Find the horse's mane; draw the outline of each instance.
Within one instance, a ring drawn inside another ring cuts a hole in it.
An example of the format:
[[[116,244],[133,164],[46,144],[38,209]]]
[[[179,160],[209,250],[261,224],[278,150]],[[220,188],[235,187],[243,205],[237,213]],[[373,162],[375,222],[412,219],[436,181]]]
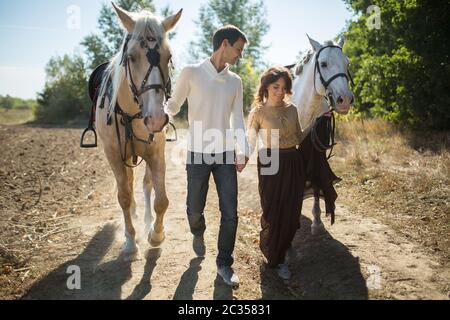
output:
[[[297,75],[297,76],[301,74],[305,65],[308,64],[311,59],[311,58],[315,53],[315,51],[310,49],[307,52],[303,57],[298,63],[296,66],[295,71],[295,75]],[[325,41],[324,44],[326,46],[332,45],[336,45],[334,41],[328,40],[329,41]]]
[[[108,89],[108,80],[111,79],[111,86],[112,86],[110,99],[108,109],[110,114],[113,112],[116,104],[119,88],[124,76],[124,68],[122,68],[121,63],[123,55],[127,55],[127,52],[123,52],[128,32],[125,31],[120,51],[113,56],[106,71],[106,75],[103,79],[99,94],[99,97],[102,97]],[[131,33],[132,38],[137,38],[143,36],[147,33],[150,33],[157,38],[159,45],[165,40],[165,32],[163,29],[160,18],[154,15],[150,11],[144,10],[137,13],[130,13],[134,21],[136,21],[135,27],[132,34]],[[97,100],[101,102],[101,99]]]

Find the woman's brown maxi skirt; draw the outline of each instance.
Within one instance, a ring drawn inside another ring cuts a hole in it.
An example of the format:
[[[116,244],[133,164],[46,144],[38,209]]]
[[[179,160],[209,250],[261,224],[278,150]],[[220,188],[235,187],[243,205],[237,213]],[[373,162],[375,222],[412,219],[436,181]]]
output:
[[[262,153],[268,153],[269,157],[274,154],[275,150],[261,150],[258,159],[259,192],[263,213],[261,218],[260,247],[270,267],[274,267],[284,262],[286,253],[300,225],[300,218],[303,199],[303,194],[305,183],[305,177],[303,161],[299,150],[295,148],[288,149],[279,149],[279,168],[275,175],[264,175],[261,169],[269,167],[275,162],[267,164],[261,163]]]

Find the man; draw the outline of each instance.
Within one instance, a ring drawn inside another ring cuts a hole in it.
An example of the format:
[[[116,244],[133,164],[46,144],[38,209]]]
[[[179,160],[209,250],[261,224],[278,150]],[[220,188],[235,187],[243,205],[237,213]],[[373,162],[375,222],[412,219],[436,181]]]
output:
[[[205,219],[203,213],[207,196],[209,179],[212,172],[218,193],[221,217],[218,241],[218,255],[216,259],[219,274],[226,284],[235,287],[239,285],[239,279],[231,267],[234,261],[233,256],[238,219],[237,214],[237,175],[236,171],[241,172],[247,163],[249,149],[245,134],[243,114],[243,95],[242,82],[239,76],[229,70],[229,65],[234,65],[242,55],[244,48],[248,41],[244,33],[235,26],[229,25],[216,31],[213,37],[213,54],[200,64],[186,67],[181,71],[172,97],[165,106],[165,112],[172,116],[176,116],[187,97],[188,103],[189,135],[187,165],[186,164],[188,186],[187,199],[187,213],[190,229],[193,235],[193,249],[197,256],[202,257],[206,254],[203,235],[206,228]],[[234,149],[237,141],[238,150]]]

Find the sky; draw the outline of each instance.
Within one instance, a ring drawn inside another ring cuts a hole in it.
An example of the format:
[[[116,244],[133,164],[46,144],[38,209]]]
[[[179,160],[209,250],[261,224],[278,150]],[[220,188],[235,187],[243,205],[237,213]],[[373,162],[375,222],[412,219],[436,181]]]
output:
[[[79,44],[86,35],[98,32],[97,22],[102,4],[111,2],[104,0],[0,0],[0,95],[9,95],[26,99],[36,99],[36,93],[43,90],[45,82],[45,66],[51,57],[84,52]],[[299,52],[311,48],[305,34],[321,42],[334,38],[354,16],[347,8],[343,0],[265,0],[267,11],[267,19],[271,27],[263,41],[263,45],[269,46],[264,58],[268,63],[285,65],[294,63]],[[183,8],[183,15],[177,27],[177,35],[171,42],[175,65],[179,69],[188,63],[189,59],[187,51],[188,42],[194,38],[198,27],[193,22],[198,19],[199,6],[205,5],[208,0],[154,0],[155,7],[159,8],[169,4],[173,11]]]

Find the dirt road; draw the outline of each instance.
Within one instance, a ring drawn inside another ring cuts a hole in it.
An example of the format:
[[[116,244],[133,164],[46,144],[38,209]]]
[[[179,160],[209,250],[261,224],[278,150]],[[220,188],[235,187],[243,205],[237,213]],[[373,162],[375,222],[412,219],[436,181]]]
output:
[[[319,236],[311,236],[309,230],[311,222],[311,201],[305,202],[299,230],[294,241],[296,256],[291,258],[290,265],[294,275],[289,283],[283,283],[273,270],[266,268],[258,246],[260,208],[257,187],[256,167],[251,163],[239,177],[239,225],[234,267],[241,279],[240,289],[232,290],[217,277],[215,263],[219,217],[217,193],[212,178],[206,208],[207,229],[205,236],[207,251],[205,259],[196,258],[191,248],[191,237],[185,215],[186,177],[183,163],[184,143],[167,144],[167,188],[170,205],[165,218],[166,240],[159,248],[153,248],[143,239],[140,243],[142,259],[134,262],[124,262],[119,255],[124,238],[122,213],[116,199],[115,182],[100,148],[82,151],[77,147],[80,129],[46,129],[20,127],[1,127],[2,159],[1,235],[2,271],[0,283],[5,284],[2,298],[47,299],[448,299],[449,269],[420,245],[400,236],[387,225],[358,213],[352,212],[338,203],[334,227],[324,218],[327,231]],[[136,199],[143,224],[143,194],[141,185],[144,169],[143,165],[136,170]],[[79,266],[81,273],[81,289],[68,290],[69,266]],[[54,231],[45,229],[36,236],[36,223],[59,217],[64,224]],[[28,186],[22,174],[32,170],[32,177],[39,176],[41,186]],[[17,190],[22,190],[20,200],[13,199]],[[41,189],[38,203],[33,206],[38,193]],[[33,189],[26,198],[25,188]],[[32,221],[32,226],[27,226],[26,221]],[[27,240],[27,233],[33,241]]]

